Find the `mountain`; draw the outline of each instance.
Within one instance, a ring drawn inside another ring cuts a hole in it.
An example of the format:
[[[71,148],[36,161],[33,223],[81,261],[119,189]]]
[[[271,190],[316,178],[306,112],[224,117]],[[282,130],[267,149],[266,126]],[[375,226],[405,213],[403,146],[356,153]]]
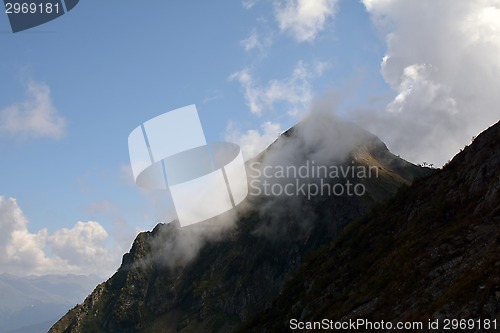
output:
[[[236,211],[215,219],[180,229],[178,223],[158,224],[153,231],[139,234],[134,242],[130,252],[124,255],[121,267],[108,281],[99,285],[85,301],[70,311],[53,326],[49,332],[217,332],[232,331],[251,318],[253,314],[269,306],[274,298],[279,296],[285,284],[297,271],[305,257],[334,240],[346,224],[365,215],[372,205],[394,195],[401,186],[410,184],[415,177],[429,174],[432,170],[418,167],[393,155],[377,137],[350,123],[341,122],[329,116],[321,115],[306,119],[282,135],[262,154],[247,163],[251,188],[249,197]],[[288,193],[265,193],[267,181],[267,189],[283,189],[290,184]],[[348,183],[357,185],[358,194],[348,194]],[[320,189],[337,189],[336,193],[310,194]]]
[[[84,299],[100,280],[97,276],[70,275],[55,275],[33,276],[20,277],[8,274],[0,274],[0,332],[6,332],[28,326],[35,325],[39,332],[47,329],[70,308]]]
[[[442,169],[401,189],[396,196],[380,205],[364,218],[350,224],[334,242],[307,258],[271,305],[246,322],[240,331],[269,332],[289,332],[291,317],[303,322],[320,321],[324,318],[346,322],[352,319],[363,318],[373,322],[383,320],[397,322],[417,321],[427,324],[429,319],[440,322],[439,331],[444,332],[445,319],[481,319],[472,327],[467,326],[455,331],[498,332],[500,325],[500,122],[481,134]],[[488,320],[496,320],[496,326],[483,327]]]

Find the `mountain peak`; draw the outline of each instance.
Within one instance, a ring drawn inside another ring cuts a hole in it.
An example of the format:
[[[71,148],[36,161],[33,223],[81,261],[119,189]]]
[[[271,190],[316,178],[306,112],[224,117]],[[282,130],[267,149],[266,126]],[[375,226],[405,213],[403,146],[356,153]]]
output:
[[[237,211],[221,219],[229,223],[229,227],[210,221],[183,228],[174,223],[157,225],[152,232],[146,232],[138,235],[129,253],[124,256],[122,265],[113,277],[99,286],[83,303],[72,310],[51,328],[50,332],[155,332],[178,331],[226,331],[235,329],[279,295],[286,282],[296,272],[304,258],[314,251],[336,239],[345,225],[365,215],[373,204],[391,196],[403,185],[410,183],[415,176],[429,173],[429,169],[423,169],[394,156],[378,138],[353,124],[340,122],[334,119],[306,119],[282,135],[264,152],[249,163],[249,182],[267,180],[281,185],[294,184],[304,181],[306,186],[318,181],[317,177],[297,177],[292,171],[305,166],[328,167],[329,172],[323,181],[329,186],[349,180],[356,180],[367,189],[367,194],[358,196],[338,195],[319,195],[310,197],[251,193],[245,203],[237,207]],[[380,176],[355,179],[356,175],[347,174],[337,179],[333,173],[345,167],[362,166],[371,163],[380,171]],[[274,167],[291,172],[292,176],[280,178],[275,173],[271,180],[265,173]],[[258,169],[251,163],[258,163]]]
[[[282,331],[290,318],[297,318],[304,323],[326,317],[337,322],[360,318],[373,321],[418,322],[426,324],[429,320],[439,322],[442,329],[445,318],[481,318],[480,323],[500,320],[500,271],[498,226],[500,222],[500,174],[498,168],[500,164],[500,123],[496,123],[479,136],[442,169],[400,190],[398,194],[363,218],[349,225],[333,243],[307,258],[301,268],[288,282],[286,286],[265,312],[259,312],[244,325],[244,331]],[[488,331],[476,327],[475,331]]]

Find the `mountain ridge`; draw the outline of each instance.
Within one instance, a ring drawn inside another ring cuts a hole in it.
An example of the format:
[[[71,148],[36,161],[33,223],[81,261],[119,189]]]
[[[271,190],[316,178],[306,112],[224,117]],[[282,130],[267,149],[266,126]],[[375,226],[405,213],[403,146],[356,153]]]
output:
[[[380,204],[372,213],[358,221],[351,223],[333,243],[305,260],[301,268],[287,283],[283,291],[264,312],[258,313],[242,327],[240,331],[271,332],[288,331],[291,317],[303,322],[313,322],[325,318],[335,321],[363,318],[373,321],[385,320],[394,322],[439,320],[439,332],[446,332],[443,326],[445,318],[500,320],[500,237],[497,232],[500,221],[500,173],[497,168],[500,163],[500,123],[496,123],[481,134],[442,169],[401,189],[397,195],[384,204]],[[492,330],[475,326],[473,332],[488,332]]]
[[[251,197],[237,209],[236,225],[223,229],[223,235],[208,239],[190,261],[181,265],[175,265],[175,253],[169,245],[186,238],[190,231],[221,227],[215,223],[212,227],[210,221],[182,229],[175,223],[157,225],[152,231],[139,234],[134,242],[130,252],[124,255],[121,267],[108,281],[98,286],[82,305],[76,307],[54,325],[49,332],[163,332],[186,331],[204,332],[233,330],[262,307],[269,306],[273,297],[278,295],[286,281],[296,270],[306,255],[333,240],[347,223],[364,215],[372,204],[394,194],[401,185],[410,183],[413,176],[427,174],[431,170],[418,167],[393,155],[378,138],[363,130],[330,118],[311,118],[304,121],[282,136],[255,160],[270,166],[283,164],[296,166],[307,160],[314,160],[321,164],[336,163],[361,166],[375,160],[381,177],[359,180],[367,189],[367,195],[358,197],[334,196],[315,197],[311,199],[261,196]],[[313,136],[307,137],[312,128],[326,128],[322,135],[316,130]],[[173,265],[164,264],[173,260]]]

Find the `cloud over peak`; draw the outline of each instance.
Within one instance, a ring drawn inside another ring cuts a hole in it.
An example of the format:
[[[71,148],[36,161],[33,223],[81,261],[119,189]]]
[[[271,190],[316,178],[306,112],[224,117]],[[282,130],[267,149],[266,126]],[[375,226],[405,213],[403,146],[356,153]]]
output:
[[[498,90],[500,83],[500,0],[457,1],[451,0],[429,1],[363,0],[364,4],[371,16],[372,22],[385,37],[386,51],[381,63],[380,71],[385,81],[395,91],[395,97],[386,105],[386,114],[379,118],[368,116],[363,125],[373,130],[396,152],[417,163],[427,161],[441,166],[476,135],[499,119],[500,96]]]

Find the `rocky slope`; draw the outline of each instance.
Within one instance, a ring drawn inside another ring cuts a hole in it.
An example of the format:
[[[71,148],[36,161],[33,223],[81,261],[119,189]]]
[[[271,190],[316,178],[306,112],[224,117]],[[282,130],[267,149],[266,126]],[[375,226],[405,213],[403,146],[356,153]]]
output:
[[[362,178],[355,175],[325,180],[333,185],[347,179],[363,184],[366,194],[358,196],[338,195],[317,195],[310,198],[295,196],[250,195],[247,201],[239,207],[236,217],[228,216],[230,226],[220,226],[220,219],[181,229],[176,223],[158,225],[153,231],[139,234],[116,274],[106,282],[98,286],[85,302],[71,310],[53,326],[49,332],[217,332],[232,331],[258,311],[271,305],[272,299],[280,294],[285,283],[296,271],[307,254],[334,240],[346,224],[365,215],[373,204],[393,195],[400,186],[410,183],[416,175],[422,175],[430,172],[395,157],[378,138],[352,124],[338,122],[328,117],[317,117],[306,120],[282,135],[267,151],[252,162],[258,162],[260,170],[265,166],[302,166],[306,160],[320,165],[371,166],[378,170],[378,176]],[[255,177],[255,166],[250,168],[250,178]],[[306,182],[318,182],[317,178]]]
[[[450,332],[444,329],[445,319],[483,319],[496,320],[496,329],[474,326],[452,330],[463,332],[500,332],[500,122],[479,136],[442,169],[408,187],[402,188],[394,198],[380,205],[368,216],[347,226],[337,240],[308,258],[269,308],[256,315],[241,327],[241,331],[270,332],[289,331],[290,318],[305,322],[318,321],[325,318],[335,321],[363,318],[372,321],[400,322],[417,321],[427,324],[428,320],[439,320],[440,329],[431,332]]]

